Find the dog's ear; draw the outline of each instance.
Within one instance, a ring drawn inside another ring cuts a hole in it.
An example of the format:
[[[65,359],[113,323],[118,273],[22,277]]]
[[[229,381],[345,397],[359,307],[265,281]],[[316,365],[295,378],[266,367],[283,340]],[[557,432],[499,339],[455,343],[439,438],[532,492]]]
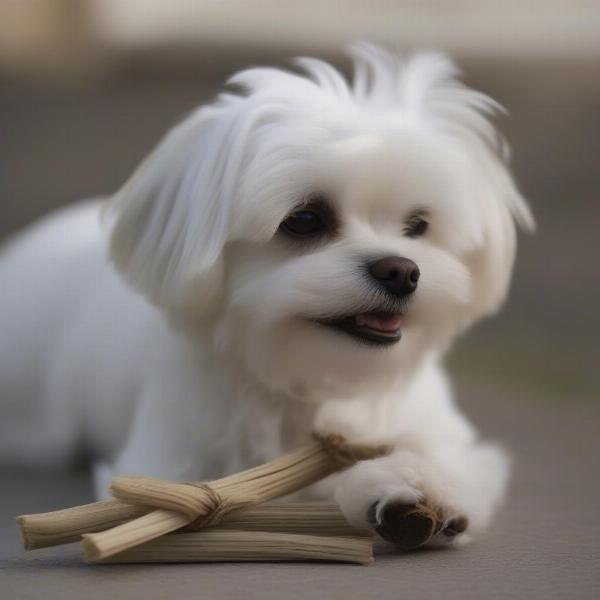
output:
[[[238,174],[243,142],[235,111],[222,107],[207,106],[198,110],[168,133],[155,150],[146,158],[133,175],[108,203],[105,216],[110,232],[110,254],[117,268],[129,283],[159,306],[180,309],[192,309],[198,315],[206,314],[218,302],[224,273],[223,250],[229,234],[232,197]]]
[[[473,195],[473,208],[480,213],[481,230],[467,259],[473,279],[472,298],[465,320],[469,321],[495,312],[505,298],[510,282],[516,247],[515,224],[530,230],[534,228],[534,222],[528,206],[517,190],[506,165],[508,148],[493,126],[488,117],[504,110],[498,103],[484,94],[466,87],[459,79],[460,72],[447,56],[436,53],[421,53],[404,62],[384,50],[368,44],[360,44],[353,47],[356,63],[355,94],[362,97],[392,96],[398,104],[410,113],[431,119],[431,125],[460,142],[472,162],[468,193]]]
[[[503,159],[491,149],[481,147],[476,156],[477,181],[474,188],[477,195],[476,202],[480,211],[482,228],[481,245],[470,254],[468,260],[473,280],[471,307],[471,316],[480,317],[495,313],[504,301],[510,285],[516,248],[516,225],[528,231],[533,231],[535,227],[534,219],[526,202],[519,192]]]

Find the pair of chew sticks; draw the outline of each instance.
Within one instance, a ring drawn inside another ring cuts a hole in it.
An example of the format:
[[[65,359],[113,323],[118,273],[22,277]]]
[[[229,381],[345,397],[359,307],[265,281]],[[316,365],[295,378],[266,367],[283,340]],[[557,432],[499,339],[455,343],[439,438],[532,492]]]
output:
[[[342,436],[332,435],[317,438],[317,443],[262,465],[219,480],[203,483],[172,483],[147,477],[123,476],[114,478],[109,489],[114,499],[52,512],[19,516],[17,521],[21,527],[25,546],[28,550],[81,540],[84,557],[88,562],[117,563],[144,562],[167,562],[321,560],[368,564],[373,561],[371,535],[349,526],[336,506],[330,504],[296,503],[262,504],[273,499],[288,495],[356,462],[384,455],[390,448],[347,444]]]

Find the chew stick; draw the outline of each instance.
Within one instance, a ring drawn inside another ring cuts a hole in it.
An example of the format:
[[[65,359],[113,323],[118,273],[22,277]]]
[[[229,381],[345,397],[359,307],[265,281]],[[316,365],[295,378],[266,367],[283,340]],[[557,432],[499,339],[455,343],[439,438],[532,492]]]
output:
[[[95,503],[55,512],[20,516],[17,520],[22,529],[25,547],[29,549],[74,541],[80,537],[85,555],[89,560],[99,560],[184,527],[198,529],[219,523],[231,512],[289,494],[358,461],[384,455],[390,450],[387,446],[364,446],[347,444],[341,436],[332,435],[319,439],[318,444],[299,450],[265,464],[213,482],[190,484],[178,484],[145,477],[118,477],[113,480],[111,491],[116,500]]]
[[[372,537],[336,537],[270,532],[230,530],[215,528],[196,532],[167,535],[106,558],[99,562],[120,563],[210,562],[229,561],[265,561],[320,560],[368,564],[373,561],[372,544]]]
[[[217,527],[221,530],[229,529],[250,531],[279,532],[326,536],[364,537],[370,535],[369,531],[355,528],[348,523],[337,505],[320,502],[274,502],[227,514]]]
[[[16,520],[20,526],[25,549],[29,550],[80,541],[82,534],[105,530],[141,516],[149,512],[150,508],[125,503],[115,500],[107,500],[56,511],[19,516]]]
[[[103,531],[148,513],[151,508],[126,504],[113,499],[55,512],[21,516],[17,519],[21,525],[25,547],[28,550],[80,541],[82,534]],[[233,529],[251,531],[272,531],[329,536],[355,536],[363,534],[348,524],[337,505],[318,502],[295,503],[287,502],[261,505],[227,514],[219,525],[220,529]]]
[[[219,480],[198,485],[182,484],[168,484],[156,479],[140,477],[118,477],[113,480],[110,490],[114,497],[125,502],[160,507],[155,511],[103,532],[82,535],[82,548],[86,559],[96,561],[169,533],[192,523],[197,528],[222,520],[223,515],[233,510],[250,506],[293,493],[366,456],[378,455],[388,449],[366,447],[348,446],[338,437],[331,437],[316,444],[296,451],[273,461]]]

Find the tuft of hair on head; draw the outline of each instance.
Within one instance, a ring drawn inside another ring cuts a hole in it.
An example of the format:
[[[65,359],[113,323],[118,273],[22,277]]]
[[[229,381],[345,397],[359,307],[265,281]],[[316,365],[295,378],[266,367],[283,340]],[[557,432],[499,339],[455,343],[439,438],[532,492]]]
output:
[[[419,52],[406,57],[369,42],[355,42],[346,49],[353,62],[353,75],[350,81],[328,62],[306,57],[296,58],[293,62],[303,70],[300,74],[277,68],[252,68],[244,70],[230,78],[228,83],[241,86],[246,97],[255,96],[281,103],[281,111],[309,106],[311,110],[322,108],[336,109],[345,106],[409,115],[430,125],[469,146],[472,154],[479,154],[506,164],[510,156],[510,147],[491,122],[491,117],[507,112],[499,103],[484,93],[467,87],[461,80],[461,72],[448,56],[440,52]],[[517,192],[506,196],[507,207],[520,226],[531,231],[536,227],[529,209]],[[228,101],[239,101],[239,96],[229,96]]]

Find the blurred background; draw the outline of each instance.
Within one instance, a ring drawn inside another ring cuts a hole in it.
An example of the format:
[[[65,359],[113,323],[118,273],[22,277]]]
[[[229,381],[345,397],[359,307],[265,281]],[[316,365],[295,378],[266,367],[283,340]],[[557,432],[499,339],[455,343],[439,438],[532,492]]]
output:
[[[349,66],[341,50],[350,40],[367,39],[407,52],[420,48],[447,50],[463,69],[467,83],[498,99],[510,112],[496,123],[513,147],[513,168],[519,186],[531,204],[538,223],[538,233],[521,237],[511,298],[501,315],[478,326],[461,340],[449,359],[461,400],[481,427],[510,446],[518,457],[515,488],[530,510],[546,504],[546,519],[560,519],[569,501],[550,497],[568,488],[578,497],[579,513],[598,521],[589,488],[590,473],[597,473],[600,379],[599,343],[600,323],[600,1],[586,0],[506,0],[497,3],[478,0],[304,0],[300,2],[273,0],[0,0],[0,241],[45,212],[86,197],[113,193],[168,128],[195,106],[213,97],[226,77],[237,69],[256,64],[289,65],[289,57],[316,54],[347,71]],[[76,487],[79,492],[86,499],[90,489]],[[24,490],[38,489],[26,483]]]
[[[424,47],[449,51],[463,69],[467,83],[486,92],[506,106],[510,115],[497,123],[512,145],[515,175],[538,220],[538,234],[522,239],[512,296],[501,318],[487,322],[467,338],[452,357],[453,365],[473,376],[532,387],[549,396],[569,397],[569,401],[594,395],[599,388],[597,340],[600,329],[598,256],[600,219],[600,1],[554,0],[483,2],[479,0],[363,1],[306,0],[302,2],[223,0],[0,0],[0,240],[52,208],[84,198],[112,193],[171,125],[200,103],[213,97],[226,77],[239,68],[258,63],[288,65],[290,56],[306,54],[327,58],[345,70],[349,67],[340,50],[355,38],[377,41],[406,52]]]

